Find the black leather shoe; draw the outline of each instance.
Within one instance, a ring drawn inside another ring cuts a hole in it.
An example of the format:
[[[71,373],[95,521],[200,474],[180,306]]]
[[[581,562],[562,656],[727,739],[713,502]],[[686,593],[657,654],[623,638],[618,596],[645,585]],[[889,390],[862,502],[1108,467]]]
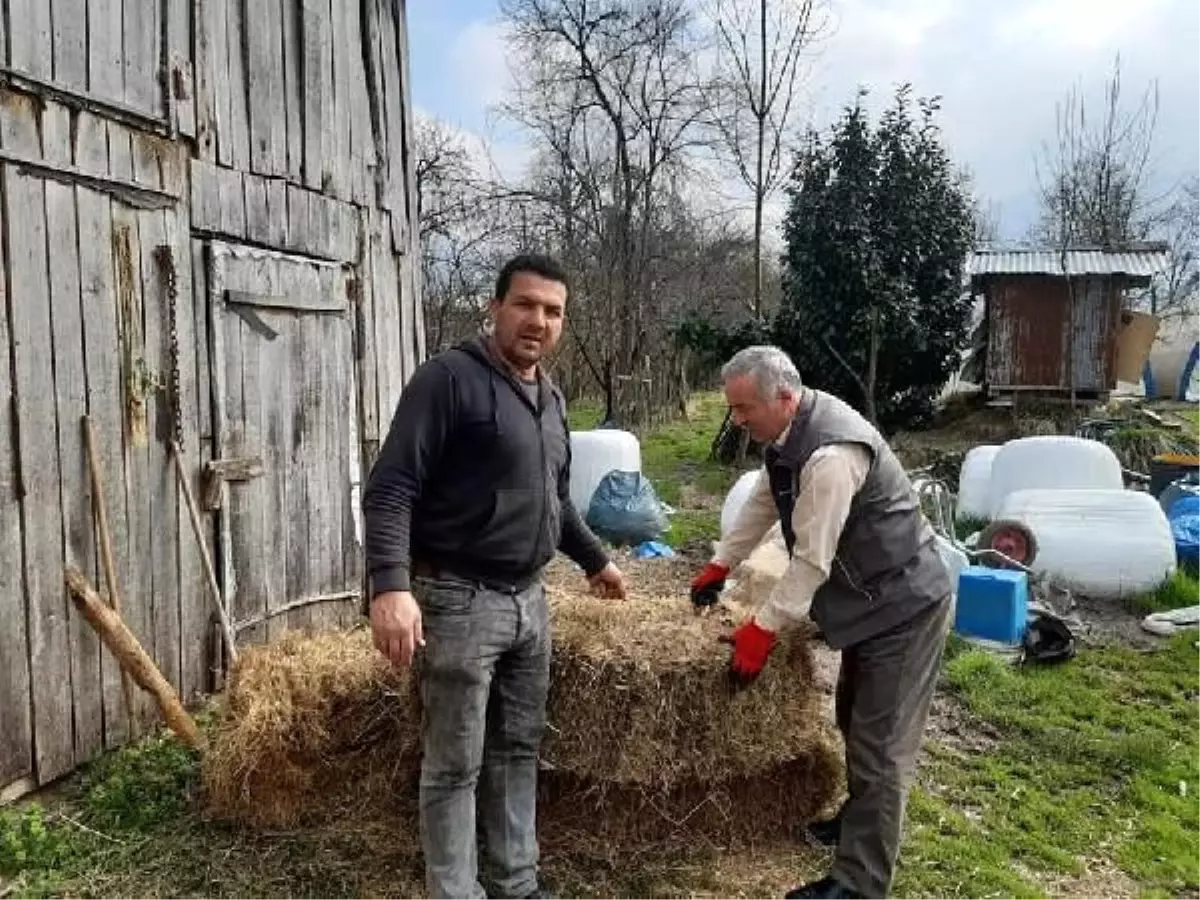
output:
[[[804,900],[804,898],[861,898],[865,896],[844,885],[832,877],[826,877],[818,881],[810,883],[796,888],[785,895],[786,900]]]
[[[840,842],[842,826],[842,811],[840,810],[830,819],[814,823],[808,827],[807,831],[810,838],[818,843],[828,847],[836,847]]]

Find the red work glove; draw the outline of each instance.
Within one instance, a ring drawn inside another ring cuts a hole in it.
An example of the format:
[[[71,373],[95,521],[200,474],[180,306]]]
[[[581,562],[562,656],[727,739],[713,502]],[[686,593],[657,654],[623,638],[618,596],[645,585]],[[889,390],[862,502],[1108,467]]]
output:
[[[711,606],[716,603],[722,590],[725,586],[725,580],[730,571],[729,567],[715,562],[708,562],[691,583],[691,600],[694,606],[698,608]]]
[[[759,675],[776,643],[776,633],[760,627],[751,617],[733,632],[732,638],[734,649],[729,672],[731,680],[738,686],[748,685]]]

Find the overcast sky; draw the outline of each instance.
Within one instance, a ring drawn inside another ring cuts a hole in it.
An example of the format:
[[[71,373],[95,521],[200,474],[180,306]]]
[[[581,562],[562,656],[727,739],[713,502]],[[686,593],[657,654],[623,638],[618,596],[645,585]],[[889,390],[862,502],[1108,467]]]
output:
[[[1197,173],[1200,154],[1200,4],[1193,0],[966,0],[832,0],[836,25],[812,71],[806,111],[818,126],[830,123],[861,83],[883,100],[899,82],[910,81],[918,93],[943,96],[941,124],[952,156],[975,174],[978,195],[997,210],[1003,239],[1022,238],[1035,216],[1035,158],[1054,132],[1055,104],[1074,83],[1082,85],[1090,102],[1097,102],[1116,54],[1122,55],[1123,91],[1132,104],[1152,80],[1157,78],[1160,101],[1154,169],[1161,187]],[[510,77],[496,0],[408,0],[414,100],[417,110],[492,141],[499,164],[511,172],[520,168],[527,148],[522,134],[489,112],[504,97]]]

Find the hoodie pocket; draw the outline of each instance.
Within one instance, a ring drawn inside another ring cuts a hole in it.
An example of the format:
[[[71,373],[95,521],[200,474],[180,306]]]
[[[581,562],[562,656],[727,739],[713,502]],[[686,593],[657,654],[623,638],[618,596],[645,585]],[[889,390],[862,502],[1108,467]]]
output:
[[[464,539],[468,546],[474,544],[477,553],[481,556],[507,562],[521,562],[530,555],[543,522],[537,516],[537,492],[529,489],[500,489],[495,491],[490,515],[480,534]]]

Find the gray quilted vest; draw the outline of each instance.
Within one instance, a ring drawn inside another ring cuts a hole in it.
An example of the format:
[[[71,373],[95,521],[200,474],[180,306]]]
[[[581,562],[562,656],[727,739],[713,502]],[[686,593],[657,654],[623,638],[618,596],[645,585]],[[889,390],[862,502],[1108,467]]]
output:
[[[809,458],[820,447],[835,443],[858,443],[870,449],[873,460],[865,482],[852,501],[827,582],[815,593],[810,613],[830,646],[838,650],[890,631],[930,607],[948,599],[951,592],[950,577],[937,552],[933,530],[925,518],[906,472],[880,433],[852,407],[830,394],[808,388],[783,447],[767,449],[765,463],[789,554],[795,549],[792,519],[799,475]]]

